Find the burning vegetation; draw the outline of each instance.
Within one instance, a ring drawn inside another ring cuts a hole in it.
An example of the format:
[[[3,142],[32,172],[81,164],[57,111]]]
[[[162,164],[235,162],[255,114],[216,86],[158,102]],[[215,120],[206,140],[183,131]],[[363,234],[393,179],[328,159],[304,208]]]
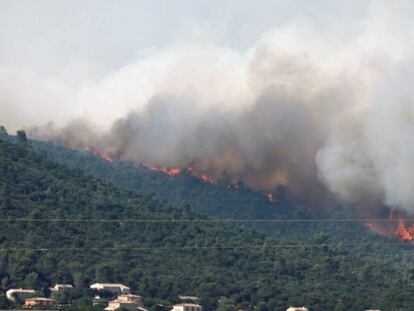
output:
[[[395,238],[401,241],[414,243],[414,223],[407,222],[402,214],[394,211],[394,209],[390,209],[387,221],[374,221],[366,223],[365,227],[377,234],[391,238]],[[192,167],[185,168],[150,165],[143,165],[150,170],[164,173],[172,177],[178,176],[184,173],[187,173],[206,183],[215,183],[214,179],[204,173],[199,172]],[[83,150],[112,163],[114,160],[110,154],[94,147],[84,147]],[[277,200],[273,193],[266,192],[261,192],[269,202],[277,202]],[[227,188],[238,188],[237,184],[234,185],[230,184]]]
[[[404,242],[409,242],[414,244],[414,223],[412,219],[407,220],[401,212],[398,212],[390,208],[387,219],[378,219],[365,223],[365,227],[375,233],[390,238],[397,239]],[[215,179],[203,172],[201,172],[191,166],[186,168],[176,167],[169,167],[160,165],[146,164],[144,162],[143,166],[152,171],[161,172],[172,177],[176,177],[182,174],[189,174],[202,181],[208,183],[216,183]],[[85,151],[103,159],[108,162],[112,163],[115,159],[119,159],[109,152],[102,151],[100,148],[87,146],[88,147],[73,147],[70,149],[76,149]],[[276,196],[270,192],[260,192],[267,200],[267,201],[272,203],[277,202]],[[238,189],[240,184],[229,181],[227,188],[230,189]]]
[[[212,183],[214,183],[213,179],[208,176],[208,175],[201,173],[198,172],[191,167],[190,167],[186,169],[190,174],[205,182]]]
[[[373,221],[366,224],[365,226],[372,231],[380,235],[386,236],[390,238],[395,238],[405,242],[409,242],[414,243],[414,224],[411,220],[407,221],[401,213],[396,213],[392,208],[389,213],[387,221],[381,222]]]
[[[407,224],[405,220],[401,217],[398,220],[398,225],[396,230],[394,230],[392,235],[398,238],[403,241],[413,241],[414,239],[414,224]]]
[[[151,165],[146,165],[147,168],[153,171],[159,171],[164,173],[170,176],[177,176],[177,175],[181,174],[182,170],[179,168],[167,168],[169,167]]]
[[[193,176],[205,182],[214,183],[214,180],[206,174],[198,172],[194,168],[190,167],[183,169],[176,167],[171,167],[151,165],[146,165],[144,166],[153,171],[158,171],[174,177],[179,175],[183,173],[183,172],[187,172]],[[92,147],[84,147],[84,151],[91,153],[107,161],[112,163],[114,158],[107,153],[96,148]],[[270,201],[271,194],[266,195]]]
[[[143,165],[152,171],[157,171],[162,172],[170,176],[174,177],[186,172],[195,177],[205,182],[210,183],[214,183],[213,178],[209,177],[207,174],[199,172],[192,167],[187,167],[189,168],[184,169],[177,167],[171,167],[152,165],[148,165]],[[113,163],[114,159],[110,154],[103,151],[97,148],[93,147],[84,147],[83,150],[87,152],[99,157],[107,161]],[[271,194],[267,195],[270,201]],[[71,149],[76,149],[75,147]]]
[[[113,162],[113,159],[109,154],[102,151],[96,148],[90,147],[86,147],[85,146],[84,151],[94,154],[94,155],[99,157],[109,162]]]
[[[185,168],[187,169],[182,169],[177,167],[171,168],[163,166],[147,165],[144,166],[153,171],[159,171],[174,177],[186,172],[195,177],[205,182],[212,183],[214,183],[214,180],[205,174],[197,171],[191,167]]]
[[[144,166],[153,171],[157,171],[162,172],[170,176],[174,177],[186,172],[195,177],[205,182],[210,183],[214,183],[214,179],[204,173],[198,171],[192,167],[189,167],[184,169],[177,167],[170,167],[144,164]],[[94,155],[99,157],[107,161],[113,163],[114,159],[110,154],[103,151],[97,148],[93,147],[84,147],[83,150]],[[265,195],[269,198],[269,201],[273,201],[273,197],[270,193]],[[76,149],[75,147],[71,149]]]

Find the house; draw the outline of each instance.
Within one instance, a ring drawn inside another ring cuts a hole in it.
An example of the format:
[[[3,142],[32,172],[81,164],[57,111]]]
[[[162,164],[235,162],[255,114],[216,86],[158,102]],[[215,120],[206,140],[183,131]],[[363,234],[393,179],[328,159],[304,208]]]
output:
[[[119,295],[117,299],[120,301],[125,302],[137,302],[141,304],[142,304],[142,297],[137,295],[130,294],[126,294],[124,295]]]
[[[303,307],[291,307],[286,310],[287,311],[309,311],[306,307],[302,306]]]
[[[202,306],[198,304],[190,303],[183,303],[175,305],[174,304],[173,309],[169,310],[171,311],[202,311]]]
[[[35,297],[33,298],[27,298],[25,301],[24,308],[27,309],[44,309],[55,305],[56,303],[57,302],[53,299],[41,297]]]
[[[51,288],[49,288],[51,292],[61,292],[73,289],[73,286],[70,284],[55,284],[55,286]]]
[[[135,295],[131,294],[127,294],[125,295],[120,295],[114,300],[109,302],[107,307],[104,309],[107,311],[113,311],[121,309],[121,308],[124,309],[133,311],[138,310],[145,310],[140,296]]]
[[[89,288],[94,289],[99,291],[103,291],[110,292],[115,295],[128,294],[130,294],[130,289],[129,287],[122,284],[108,283],[95,283],[89,286],[91,287]]]
[[[26,298],[33,297],[35,293],[35,290],[33,289],[25,289],[22,288],[18,289],[10,289],[6,291],[6,295],[9,300],[14,302],[17,300],[24,301]]]
[[[179,299],[183,302],[192,302],[196,304],[198,304],[200,300],[199,298],[195,296],[191,296],[179,295]]]

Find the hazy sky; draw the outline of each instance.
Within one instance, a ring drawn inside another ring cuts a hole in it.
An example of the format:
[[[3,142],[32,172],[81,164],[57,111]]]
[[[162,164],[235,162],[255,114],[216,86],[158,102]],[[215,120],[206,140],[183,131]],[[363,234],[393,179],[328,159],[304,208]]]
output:
[[[113,70],[149,51],[167,47],[173,43],[191,40],[207,40],[216,44],[242,50],[252,47],[262,34],[274,28],[296,21],[305,21],[321,31],[339,36],[348,36],[358,29],[358,23],[367,13],[368,2],[361,0],[334,1],[326,0],[309,1],[303,0],[290,1],[262,0],[247,1],[239,0],[186,0],[166,1],[154,0],[147,1],[125,0],[110,1],[96,0],[49,0],[38,1],[0,0],[0,65],[19,66],[28,66],[35,69],[38,74],[51,74],[64,70],[68,65],[82,67],[91,74],[101,74],[108,70]]]

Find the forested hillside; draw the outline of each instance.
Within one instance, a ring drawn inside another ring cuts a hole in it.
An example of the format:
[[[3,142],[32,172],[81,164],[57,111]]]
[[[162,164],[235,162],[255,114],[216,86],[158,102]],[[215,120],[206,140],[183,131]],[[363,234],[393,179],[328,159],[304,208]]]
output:
[[[255,305],[259,310],[281,310],[292,304],[307,305],[314,310],[361,310],[372,307],[388,310],[410,310],[413,303],[414,273],[385,265],[371,258],[354,256],[345,243],[339,244],[325,243],[320,235],[310,236],[305,244],[299,240],[279,241],[239,224],[222,222],[212,222],[192,211],[188,205],[173,206],[149,196],[139,195],[86,175],[78,170],[70,170],[34,153],[30,144],[24,140],[12,143],[0,138],[0,217],[1,221],[0,240],[0,269],[1,289],[26,286],[42,290],[56,282],[72,282],[77,289],[72,297],[76,309],[90,309],[87,303],[91,294],[87,289],[89,284],[96,281],[114,281],[129,284],[133,291],[143,296],[150,307],[158,303],[170,304],[182,293],[199,295],[206,310],[215,310],[218,298],[224,297],[220,310],[247,309]]]
[[[137,165],[128,162],[108,161],[90,152],[69,149],[46,142],[32,141],[33,148],[38,153],[69,168],[80,170],[90,175],[128,189],[138,194],[153,194],[158,198],[178,206],[184,204],[188,204],[198,213],[211,217],[221,219],[251,220],[298,219],[310,220],[303,222],[245,222],[246,226],[252,227],[279,241],[301,241],[311,243],[316,236],[319,242],[351,245],[348,249],[358,256],[366,257],[397,267],[414,268],[414,253],[410,243],[399,243],[395,240],[379,236],[369,230],[364,222],[313,222],[314,219],[326,219],[357,218],[361,216],[352,214],[349,210],[337,205],[322,209],[314,206],[310,208],[285,197],[283,189],[279,189],[278,201],[271,201],[262,193],[253,191],[242,184],[234,185],[229,184],[224,175],[222,180],[212,183],[206,182],[186,171],[175,176],[171,176],[161,171],[154,171],[142,165]]]
[[[68,149],[45,142],[33,141],[33,147],[40,153],[52,160],[64,164],[71,169],[79,169],[88,174],[127,188],[138,193],[153,193],[159,198],[177,204],[186,202],[202,214],[223,218],[254,219],[265,219],[271,217],[278,218],[295,216],[306,217],[310,215],[306,208],[296,205],[294,209],[290,208],[290,204],[282,199],[278,202],[270,202],[265,195],[251,190],[242,184],[230,185],[225,176],[215,184],[209,183],[185,171],[175,176],[171,176],[161,171],[154,171],[142,165],[138,165],[128,162],[115,162],[111,163],[89,152]]]

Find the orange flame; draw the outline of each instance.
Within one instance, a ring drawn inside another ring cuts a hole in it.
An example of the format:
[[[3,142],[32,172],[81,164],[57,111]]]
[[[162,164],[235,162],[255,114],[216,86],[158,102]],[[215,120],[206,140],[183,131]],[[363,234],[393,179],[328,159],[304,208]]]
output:
[[[390,238],[396,238],[402,241],[409,241],[414,243],[414,224],[407,224],[403,217],[401,215],[397,215],[398,218],[395,218],[394,215],[395,213],[393,209],[391,209],[388,216],[388,220],[394,220],[398,219],[397,225],[395,225],[395,222],[391,222],[385,225],[380,223],[369,223],[365,224],[365,227],[376,233],[380,235],[386,236]]]
[[[180,174],[181,173],[181,169],[179,168],[170,168],[162,166],[158,166],[150,165],[151,166],[147,166],[150,170],[155,171],[160,171],[165,173],[171,176],[176,176]]]
[[[214,183],[213,179],[212,179],[208,176],[205,174],[196,172],[192,167],[190,167],[187,169],[189,173],[195,177],[199,178],[200,179],[205,182],[212,183]]]
[[[145,165],[147,168],[153,171],[159,171],[167,174],[174,177],[181,174],[184,170],[180,168],[176,167],[177,168],[171,168],[163,166],[149,165]],[[205,182],[212,183],[214,183],[214,180],[205,174],[196,171],[191,167],[190,167],[186,169],[187,172],[193,176]]]
[[[109,162],[113,162],[113,158],[106,153],[96,148],[90,147],[85,147],[84,149],[85,151],[93,154]]]
[[[396,230],[394,231],[394,235],[403,241],[413,241],[414,239],[414,224],[409,225],[411,226],[406,225],[404,219],[401,217],[400,217],[398,222],[398,226]]]

